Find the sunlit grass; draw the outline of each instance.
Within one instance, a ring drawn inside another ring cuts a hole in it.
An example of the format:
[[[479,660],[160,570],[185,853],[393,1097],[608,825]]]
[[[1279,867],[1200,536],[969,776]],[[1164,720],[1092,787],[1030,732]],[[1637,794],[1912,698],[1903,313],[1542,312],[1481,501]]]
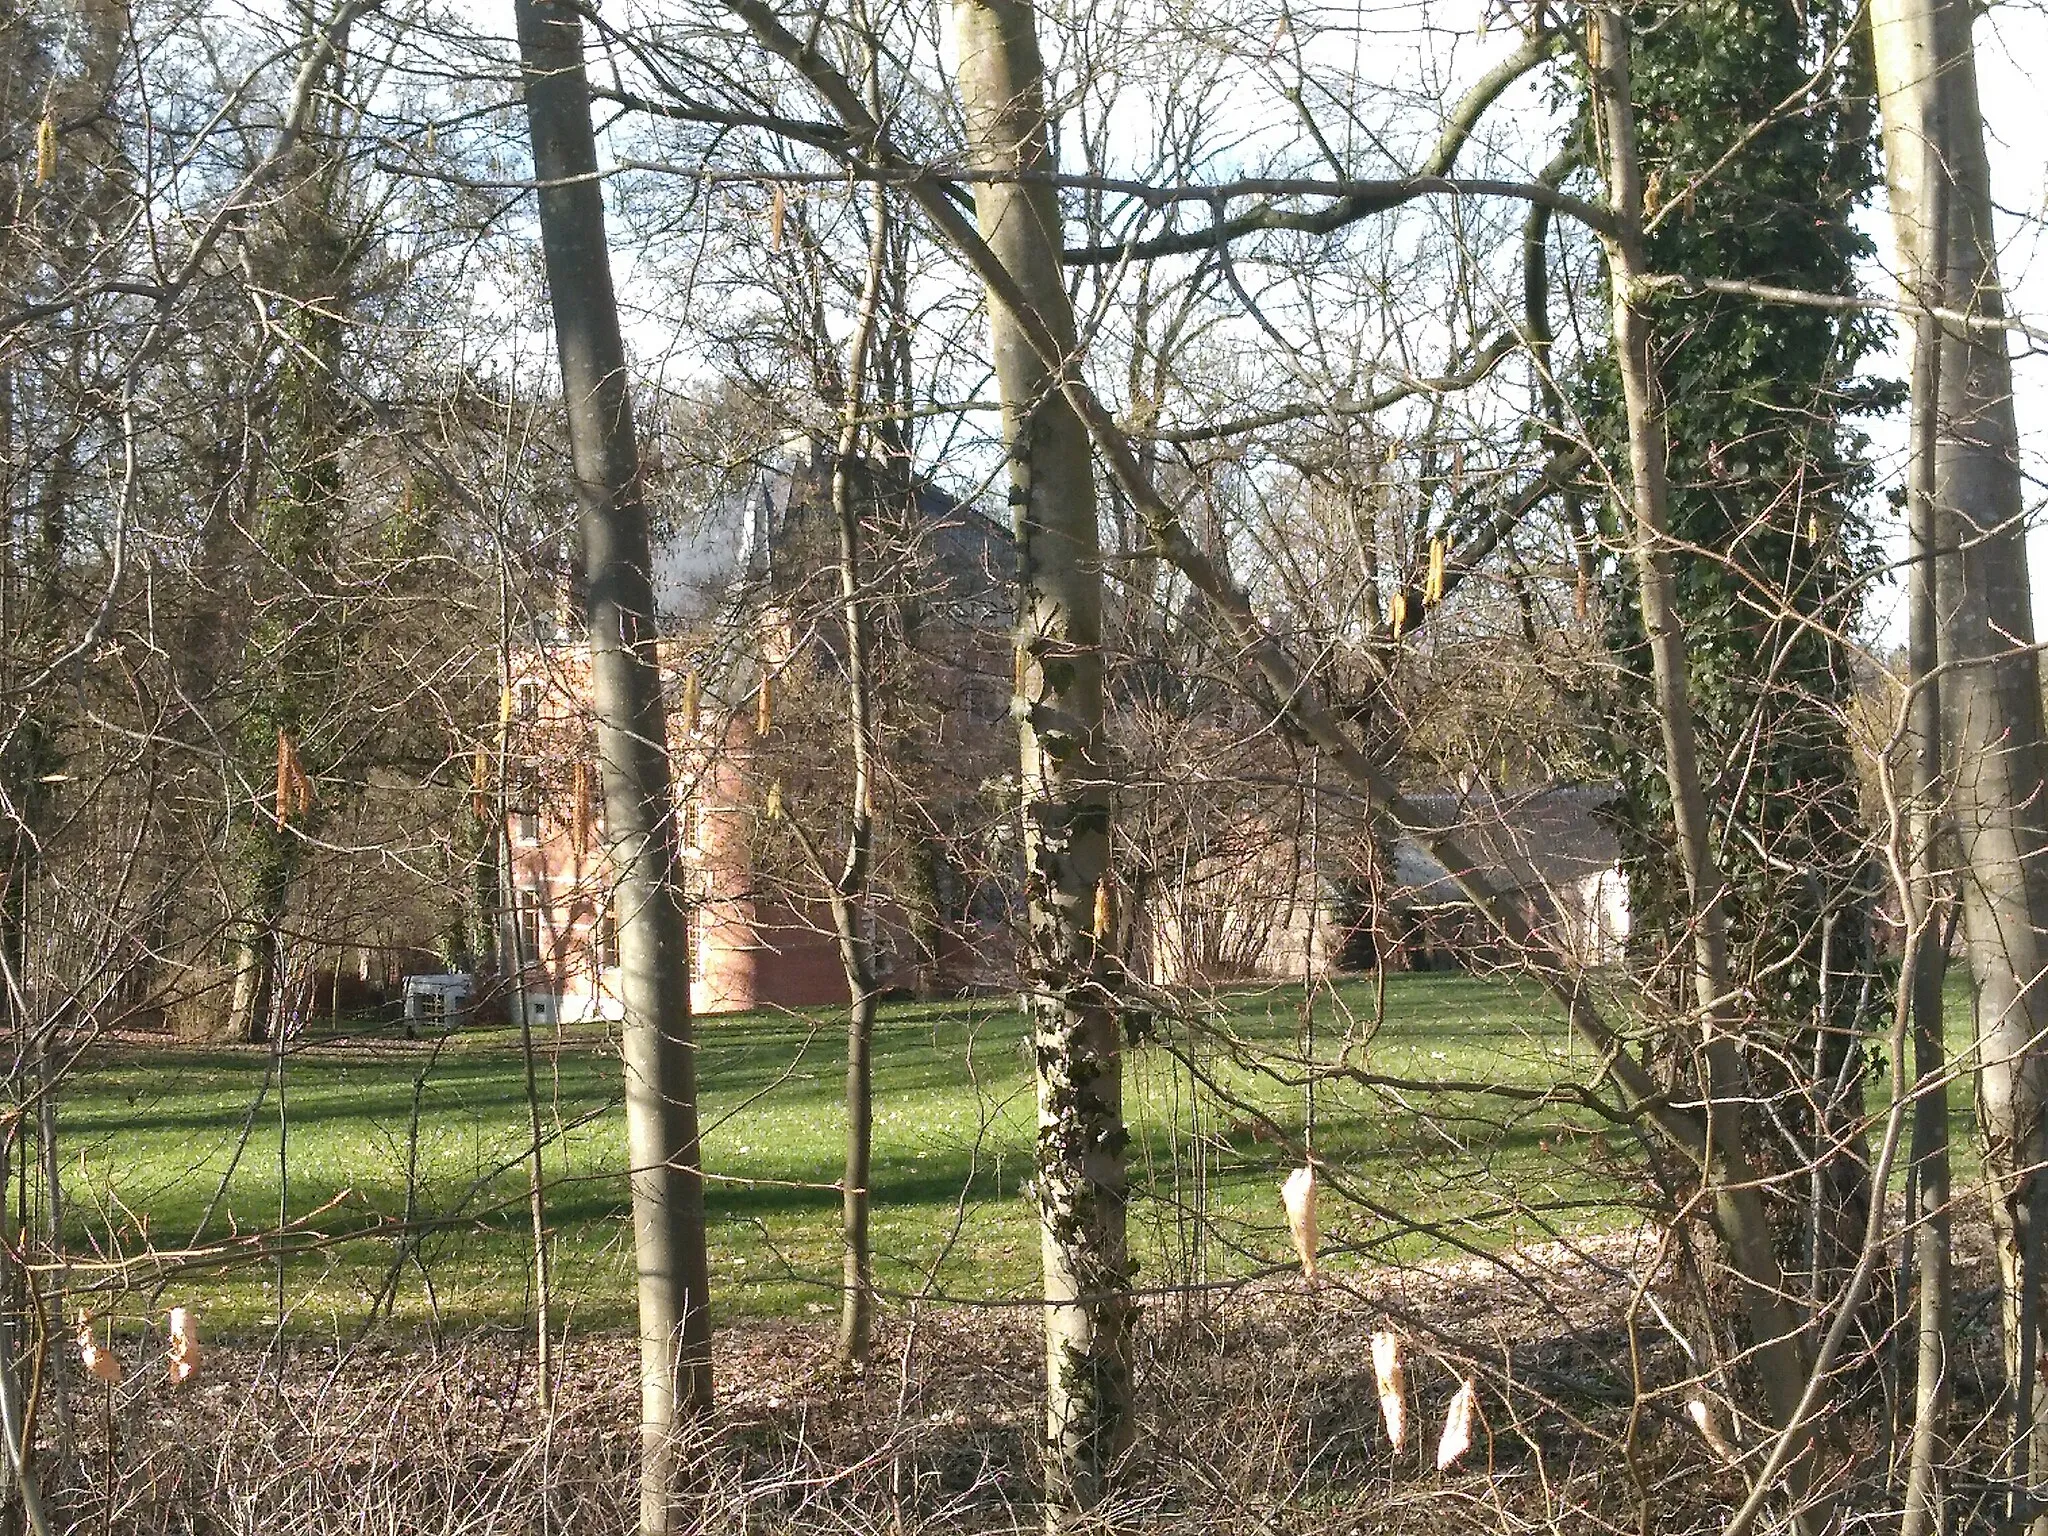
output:
[[[375,1032],[296,1046],[285,1060],[282,1107],[274,1083],[251,1116],[270,1064],[256,1049],[111,1049],[89,1056],[63,1087],[60,1109],[72,1253],[102,1257],[210,1243],[276,1225],[281,1214],[336,1236],[410,1214],[425,1227],[409,1251],[390,1236],[344,1240],[290,1259],[283,1278],[291,1326],[322,1333],[358,1328],[380,1296],[405,1324],[517,1322],[531,1315],[525,1080],[516,1031],[485,1029],[416,1044]],[[1015,1010],[987,1002],[886,1007],[876,1047],[875,1240],[878,1284],[893,1298],[1028,1299],[1036,1287],[1037,1241],[1025,1192],[1035,1117],[1022,1022]],[[1331,1265],[1499,1245],[1628,1219],[1606,1206],[1628,1192],[1626,1135],[1576,1107],[1328,1082],[1315,1095],[1313,1148],[1359,1204],[1326,1199],[1324,1229]],[[1127,1113],[1134,1137],[1132,1230],[1141,1283],[1243,1274],[1290,1258],[1277,1192],[1311,1109],[1291,1070],[1261,1071],[1259,1061],[1304,1039],[1299,986],[1234,992],[1217,1000],[1212,1022],[1258,1049],[1235,1054],[1205,1030],[1195,1073],[1157,1042],[1127,1054]],[[711,1258],[718,1315],[795,1315],[836,1307],[843,1023],[826,1014],[729,1016],[699,1024]],[[1388,1077],[1493,1082],[1524,1088],[1591,1079],[1597,1065],[1536,992],[1460,975],[1395,975],[1376,1030],[1372,984],[1349,981],[1320,1000],[1313,1024],[1315,1054]],[[543,1043],[537,1066],[557,1321],[616,1327],[630,1317],[632,1263],[617,1045],[602,1028],[574,1028]],[[204,1305],[215,1329],[274,1325],[277,1272],[269,1262],[177,1274],[164,1298]]]

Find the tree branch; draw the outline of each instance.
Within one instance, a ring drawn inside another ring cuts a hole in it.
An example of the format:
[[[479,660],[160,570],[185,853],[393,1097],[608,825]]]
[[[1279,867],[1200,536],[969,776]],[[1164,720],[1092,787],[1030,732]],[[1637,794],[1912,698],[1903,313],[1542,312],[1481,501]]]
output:
[[[1523,197],[1541,202],[1579,218],[1598,230],[1607,227],[1607,213],[1594,205],[1532,184],[1512,182],[1454,183],[1447,174],[1486,110],[1516,81],[1557,52],[1563,37],[1557,32],[1538,33],[1473,86],[1455,108],[1431,153],[1414,176],[1379,182],[1326,183],[1322,192],[1283,182],[1261,187],[1256,180],[1237,184],[1247,194],[1331,196],[1340,200],[1331,207],[1311,212],[1283,210],[1271,201],[1199,231],[1173,232],[1142,240],[1072,248],[1063,253],[1069,265],[1102,265],[1204,251],[1256,232],[1281,229],[1323,234],[1435,191]],[[1221,187],[1212,196],[1228,195]]]
[[[1706,293],[1754,299],[1764,303],[1821,309],[1836,312],[1880,312],[1912,317],[1929,317],[1973,334],[2013,333],[2048,347],[2048,328],[2001,314],[1965,311],[1867,295],[1834,294],[1731,279],[1701,278],[1675,274],[1647,274],[1634,280],[1639,289],[1658,292],[1671,291],[1674,297],[1691,297]]]
[[[1323,415],[1370,415],[1419,394],[1439,394],[1473,386],[1487,377],[1501,360],[1517,349],[1520,340],[1506,331],[1488,344],[1465,370],[1435,378],[1410,378],[1364,398],[1341,393],[1329,401],[1289,406],[1240,418],[1201,426],[1171,426],[1133,435],[1154,441],[1179,445],[1211,441]]]

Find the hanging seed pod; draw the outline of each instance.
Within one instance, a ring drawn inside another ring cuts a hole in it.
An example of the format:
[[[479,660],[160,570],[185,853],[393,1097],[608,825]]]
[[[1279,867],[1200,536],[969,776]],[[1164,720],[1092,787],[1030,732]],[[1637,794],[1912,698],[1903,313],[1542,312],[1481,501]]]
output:
[[[1406,629],[1407,607],[1406,591],[1396,591],[1392,596],[1390,608],[1390,625],[1392,637],[1398,641]]]
[[[49,182],[56,173],[58,158],[58,135],[56,122],[53,114],[47,109],[38,126],[37,137],[37,183],[42,184]]]
[[[772,187],[769,214],[770,248],[778,252],[783,248],[787,201],[784,187],[779,182]]]
[[[773,715],[773,673],[763,671],[757,697],[756,736],[765,737],[771,732]]]
[[[1472,1443],[1472,1427],[1476,1404],[1476,1383],[1468,1377],[1451,1401],[1437,1451],[1436,1466],[1440,1472],[1449,1469],[1467,1453]]]
[[[697,673],[693,670],[686,674],[684,682],[681,709],[682,725],[685,732],[693,733],[698,729],[701,700],[701,684]]]
[[[78,1323],[77,1340],[82,1364],[92,1377],[111,1386],[119,1383],[125,1372],[117,1354],[99,1344],[90,1313],[80,1312]]]
[[[169,1312],[169,1378],[173,1385],[183,1384],[198,1372],[203,1356],[194,1317],[187,1308],[177,1307]]]
[[[294,814],[302,819],[308,815],[316,802],[317,798],[313,782],[304,769],[295,747],[291,755],[293,802]]]
[[[572,846],[580,851],[587,845],[591,830],[591,777],[588,763],[577,761],[571,767],[571,824]]]
[[[1424,605],[1440,603],[1444,595],[1447,548],[1443,537],[1432,538],[1429,549],[1428,567],[1424,588]]]
[[[1381,1416],[1391,1446],[1397,1453],[1404,1448],[1406,1433],[1405,1375],[1399,1335],[1380,1330],[1371,1336],[1371,1350]]]
[[[1112,875],[1106,870],[1098,881],[1095,894],[1093,925],[1093,934],[1098,943],[1108,940],[1115,930],[1115,895]]]
[[[1695,1397],[1686,1402],[1686,1411],[1709,1448],[1724,1462],[1733,1464],[1739,1460],[1739,1453],[1723,1432],[1716,1420],[1709,1403],[1702,1398]]]
[[[289,735],[281,726],[277,738],[277,759],[274,804],[274,821],[281,830],[287,825],[297,798],[296,786],[295,757]]]
[[[770,784],[763,813],[770,822],[780,820],[783,814],[783,795],[782,786],[779,780]]]
[[[1314,1280],[1316,1273],[1316,1256],[1319,1240],[1317,1209],[1318,1184],[1313,1167],[1303,1166],[1292,1171],[1282,1185],[1282,1196],[1294,1245],[1305,1277]]]

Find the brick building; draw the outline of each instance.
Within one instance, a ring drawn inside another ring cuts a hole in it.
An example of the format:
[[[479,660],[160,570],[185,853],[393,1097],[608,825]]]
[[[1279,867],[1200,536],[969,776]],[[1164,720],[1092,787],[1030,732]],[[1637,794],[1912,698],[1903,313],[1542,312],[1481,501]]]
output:
[[[662,644],[682,881],[691,925],[692,1006],[702,1013],[844,1004],[848,994],[822,883],[795,853],[787,823],[794,816],[829,835],[844,748],[835,604],[821,595],[819,536],[829,509],[816,456],[764,467],[654,553],[657,602],[668,638]],[[891,794],[916,799],[908,817],[877,804],[878,839],[893,837],[869,910],[882,984],[897,990],[948,993],[1006,982],[1011,937],[1001,808],[975,792],[1015,759],[1008,725],[1007,534],[987,517],[921,486],[898,492],[874,553],[877,589],[889,620],[893,669],[882,711],[892,733]],[[510,704],[506,908],[500,955],[534,1023],[615,1016],[616,912],[608,874],[585,645],[566,634],[519,657]]]

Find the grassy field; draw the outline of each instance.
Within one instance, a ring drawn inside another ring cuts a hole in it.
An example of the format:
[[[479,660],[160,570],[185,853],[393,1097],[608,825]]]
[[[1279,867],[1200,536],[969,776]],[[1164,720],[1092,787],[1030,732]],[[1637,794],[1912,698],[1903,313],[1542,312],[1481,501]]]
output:
[[[105,1255],[181,1247],[275,1225],[281,1210],[336,1238],[410,1214],[428,1225],[409,1251],[388,1235],[347,1238],[290,1259],[284,1298],[294,1328],[349,1333],[381,1296],[400,1323],[515,1321],[530,1308],[525,1166],[528,1109],[516,1032],[483,1028],[435,1042],[356,1034],[294,1046],[284,1069],[285,1187],[281,1190],[279,1098],[262,1050],[106,1048],[85,1060],[63,1087],[60,1109],[72,1251]],[[879,1283],[892,1294],[987,1300],[1031,1295],[1037,1255],[1025,1197],[1034,1110],[1019,1015],[987,1003],[888,1007],[876,1043],[875,1242]],[[704,1021],[701,1042],[714,1299],[719,1316],[802,1314],[835,1307],[843,1045],[838,1017],[753,1014]],[[1584,1229],[1618,1190],[1592,1119],[1580,1110],[1435,1096],[1449,1120],[1417,1114],[1414,1094],[1319,1089],[1313,1141],[1366,1205],[1325,1204],[1325,1242],[1365,1256],[1414,1255],[1541,1235],[1540,1221]],[[1302,1092],[1224,1047],[1204,1047],[1200,1082],[1156,1044],[1129,1055],[1127,1110],[1134,1136],[1133,1238],[1142,1281],[1246,1273],[1290,1254],[1276,1192],[1292,1158],[1259,1121],[1299,1134],[1307,1111]],[[632,1298],[617,1047],[603,1028],[574,1028],[547,1042],[538,1064],[558,1319],[583,1328],[627,1321]],[[1533,1087],[1587,1076],[1593,1064],[1536,994],[1459,975],[1390,977],[1384,1019],[1374,1028],[1369,984],[1324,994],[1313,1021],[1319,1055],[1334,1056],[1350,1035],[1352,1063],[1397,1078],[1490,1080]],[[177,1275],[160,1299],[203,1306],[214,1329],[254,1329],[276,1321],[277,1271],[267,1263]],[[1302,990],[1295,987],[1233,993],[1217,1003],[1224,1032],[1268,1048],[1300,1038]]]

